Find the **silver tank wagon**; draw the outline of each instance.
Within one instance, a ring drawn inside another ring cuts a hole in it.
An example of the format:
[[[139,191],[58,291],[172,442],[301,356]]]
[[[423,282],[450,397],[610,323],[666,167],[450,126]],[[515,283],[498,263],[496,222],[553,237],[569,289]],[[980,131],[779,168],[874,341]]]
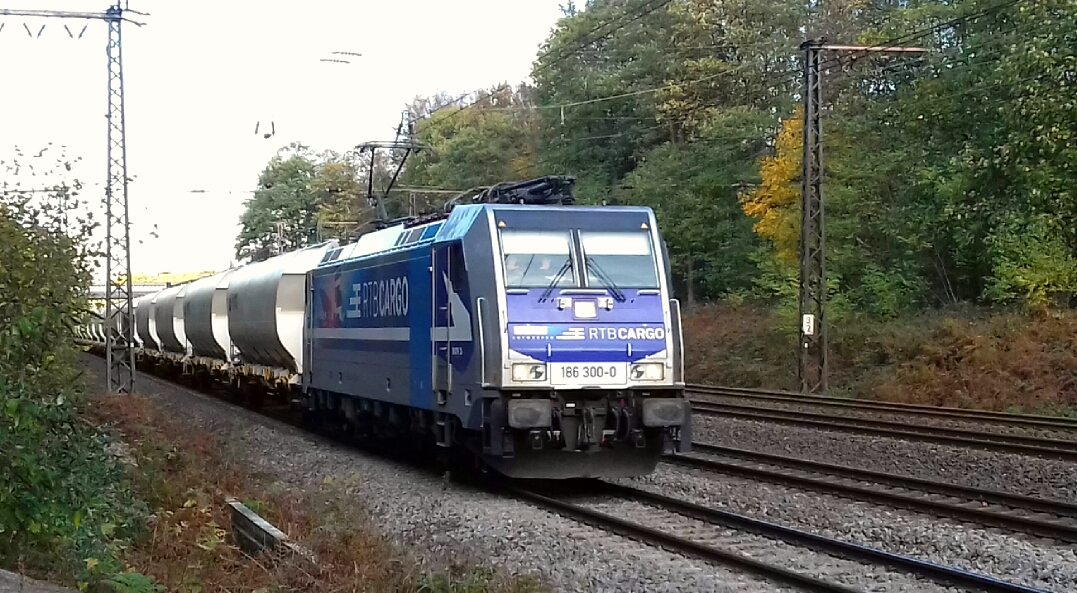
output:
[[[302,373],[303,335],[307,272],[317,266],[327,251],[338,244],[333,241],[277,256],[261,262],[242,267],[233,272],[228,279],[227,298],[227,318],[229,335],[244,362],[284,369],[296,373]]]
[[[231,341],[228,328],[227,297],[229,278],[234,270],[224,272],[197,280],[188,286],[183,302],[185,332],[194,356],[207,357],[225,361],[230,360]]]

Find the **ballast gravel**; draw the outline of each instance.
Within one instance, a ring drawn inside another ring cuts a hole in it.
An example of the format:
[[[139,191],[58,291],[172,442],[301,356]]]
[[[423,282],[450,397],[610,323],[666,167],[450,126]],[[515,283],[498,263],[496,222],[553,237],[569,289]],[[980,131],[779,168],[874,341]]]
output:
[[[770,592],[791,590],[751,575],[688,559],[599,530],[515,500],[461,487],[415,469],[315,437],[293,427],[220,400],[140,373],[138,391],[169,411],[175,419],[199,431],[212,434],[227,446],[226,453],[256,472],[275,478],[284,486],[304,490],[317,488],[329,479],[343,485],[348,496],[367,509],[371,522],[382,534],[405,550],[424,569],[439,570],[453,562],[496,567],[505,575],[535,575],[555,591],[642,591],[660,593],[691,592]],[[84,354],[85,366],[96,375],[98,388],[103,388],[104,360]]]
[[[995,490],[1064,501],[1077,501],[1077,463],[1001,452],[936,444],[919,441],[870,436],[731,418],[713,417],[695,414],[693,418],[693,441],[698,442],[884,472],[990,490]]]
[[[311,490],[330,480],[368,512],[371,522],[424,569],[439,570],[453,562],[492,566],[509,575],[530,573],[557,591],[754,592],[791,590],[750,575],[674,555],[547,512],[523,502],[448,483],[428,473],[305,433],[298,429],[222,401],[140,373],[139,390],[193,429],[213,434],[227,444],[228,454],[257,472],[277,479],[282,487]],[[1077,591],[1077,557],[1067,548],[897,510],[726,476],[718,476],[661,465],[655,475],[622,483],[896,552],[957,566],[1049,591]],[[1017,456],[727,419],[697,417],[697,441],[881,470],[1042,496],[1048,491],[1064,499],[1076,492],[1074,464],[1036,460]],[[904,577],[889,583],[876,583],[868,590],[913,591]],[[85,365],[99,377],[105,373],[102,359],[86,354]],[[1000,479],[1026,488],[999,488]]]
[[[1061,593],[1077,591],[1077,555],[1072,546],[1001,530],[989,529],[923,514],[724,474],[662,465],[653,476],[621,481],[622,483],[713,508],[721,509],[867,546],[977,573],[1042,590]]]
[[[922,593],[949,593],[961,590],[937,583],[916,575],[904,573],[871,563],[834,557],[824,553],[774,540],[751,533],[729,528],[690,518],[634,501],[606,498],[585,505],[604,513],[631,517],[645,525],[666,532],[678,533],[690,541],[734,551],[761,561],[779,565],[811,577],[857,590],[874,592],[915,591]]]

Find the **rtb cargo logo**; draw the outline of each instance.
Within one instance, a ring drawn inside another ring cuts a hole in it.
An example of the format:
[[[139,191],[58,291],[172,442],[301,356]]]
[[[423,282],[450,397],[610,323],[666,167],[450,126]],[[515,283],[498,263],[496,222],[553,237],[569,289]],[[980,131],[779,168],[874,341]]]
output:
[[[546,340],[550,339],[565,340],[639,341],[650,340],[665,340],[667,330],[663,327],[578,327],[527,325],[513,326],[513,337],[518,339],[531,340]]]
[[[407,315],[409,306],[408,278],[403,276],[392,278],[351,284],[352,296],[348,299],[349,307],[344,311],[347,318],[366,318],[403,317]]]

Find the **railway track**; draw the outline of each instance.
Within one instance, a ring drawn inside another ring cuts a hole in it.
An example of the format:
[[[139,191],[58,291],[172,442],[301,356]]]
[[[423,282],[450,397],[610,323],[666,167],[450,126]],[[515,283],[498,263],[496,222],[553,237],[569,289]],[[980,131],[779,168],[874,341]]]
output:
[[[919,425],[901,422],[854,417],[836,416],[817,413],[785,410],[763,409],[754,406],[724,403],[696,401],[692,405],[693,411],[701,415],[727,417],[762,421],[804,427],[910,440],[917,440],[966,447],[970,447],[1070,461],[1077,461],[1077,441],[993,433],[961,429]]]
[[[831,593],[857,591],[856,581],[865,586],[890,584],[896,579],[934,581],[944,586],[957,586],[974,590],[1001,593],[1031,593],[1039,590],[966,571],[823,536],[729,512],[709,508],[635,488],[599,482],[600,502],[579,502],[537,490],[514,489],[513,494],[549,510],[621,535],[707,561],[735,567],[804,590]],[[611,498],[639,504],[635,507],[620,507]],[[925,590],[927,583],[920,581],[914,590]],[[881,564],[893,571],[889,574],[878,569]],[[785,566],[806,567],[798,572]],[[775,549],[760,541],[770,540]],[[616,515],[631,515],[632,521]],[[822,575],[843,575],[825,579]]]
[[[684,455],[668,456],[663,461],[685,467],[737,476],[821,492],[988,526],[1002,528],[1077,544],[1077,504],[972,488],[902,476],[705,444],[694,443],[694,452],[727,458],[723,460]]]
[[[690,395],[719,396],[746,399],[757,401],[816,406],[833,409],[878,411],[913,416],[968,422],[996,424],[1020,428],[1077,432],[1077,419],[1071,418],[965,409],[901,403],[868,401],[767,390],[690,384],[686,387]]]
[[[597,506],[612,504],[610,499],[619,498],[653,508],[649,526],[646,521],[629,521],[597,509],[531,490],[510,487],[511,494],[558,513],[624,536],[677,553],[736,568],[803,590],[842,593],[863,590],[835,580],[919,580],[919,585],[932,585],[928,581],[980,591],[1007,593],[1048,593],[1041,590],[966,571],[843,541],[725,511],[709,508],[657,494],[604,482],[598,482],[608,498]],[[159,381],[177,384],[242,407],[235,396],[217,388],[193,387],[176,380],[147,373]],[[302,424],[294,413],[262,406],[254,413],[298,427]],[[800,556],[791,563],[788,552],[783,553],[773,548],[784,544],[800,550]],[[841,575],[830,579],[790,569],[784,566],[807,566],[820,575]],[[697,524],[686,529],[662,529],[654,524],[683,525],[686,520]],[[316,431],[317,436],[340,441],[341,435]],[[758,558],[776,554],[779,558],[770,562]],[[890,574],[880,574],[879,565],[890,567]],[[745,541],[745,536],[757,536],[756,541]],[[761,544],[757,538],[763,538],[771,543]],[[858,563],[860,571],[849,568]],[[921,586],[916,586],[914,590],[926,590]]]

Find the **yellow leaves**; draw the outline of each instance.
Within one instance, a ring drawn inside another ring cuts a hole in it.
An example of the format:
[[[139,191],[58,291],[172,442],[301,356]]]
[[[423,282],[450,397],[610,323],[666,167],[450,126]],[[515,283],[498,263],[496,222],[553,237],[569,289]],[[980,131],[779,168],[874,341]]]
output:
[[[537,168],[535,166],[533,157],[529,151],[525,151],[509,161],[509,170],[519,178],[532,177],[536,175]]]
[[[205,528],[199,540],[196,544],[200,549],[211,552],[215,550],[224,543],[227,532],[221,528],[214,522],[210,522]]]
[[[716,97],[722,94],[721,85],[723,74],[731,71],[731,63],[717,57],[705,56],[697,58],[686,58],[679,61],[678,67],[671,77],[665,80],[666,86],[655,93],[656,109],[656,120],[660,123],[670,123],[683,130],[688,136],[697,133],[714,114],[716,102],[721,103]]]
[[[764,157],[759,161],[761,182],[759,186],[740,195],[742,210],[748,215],[758,220],[752,229],[760,236],[773,242],[778,260],[796,260],[799,240],[798,203],[800,192],[796,182],[801,168],[803,111],[799,108],[794,115],[784,121],[775,141],[775,154]]]

